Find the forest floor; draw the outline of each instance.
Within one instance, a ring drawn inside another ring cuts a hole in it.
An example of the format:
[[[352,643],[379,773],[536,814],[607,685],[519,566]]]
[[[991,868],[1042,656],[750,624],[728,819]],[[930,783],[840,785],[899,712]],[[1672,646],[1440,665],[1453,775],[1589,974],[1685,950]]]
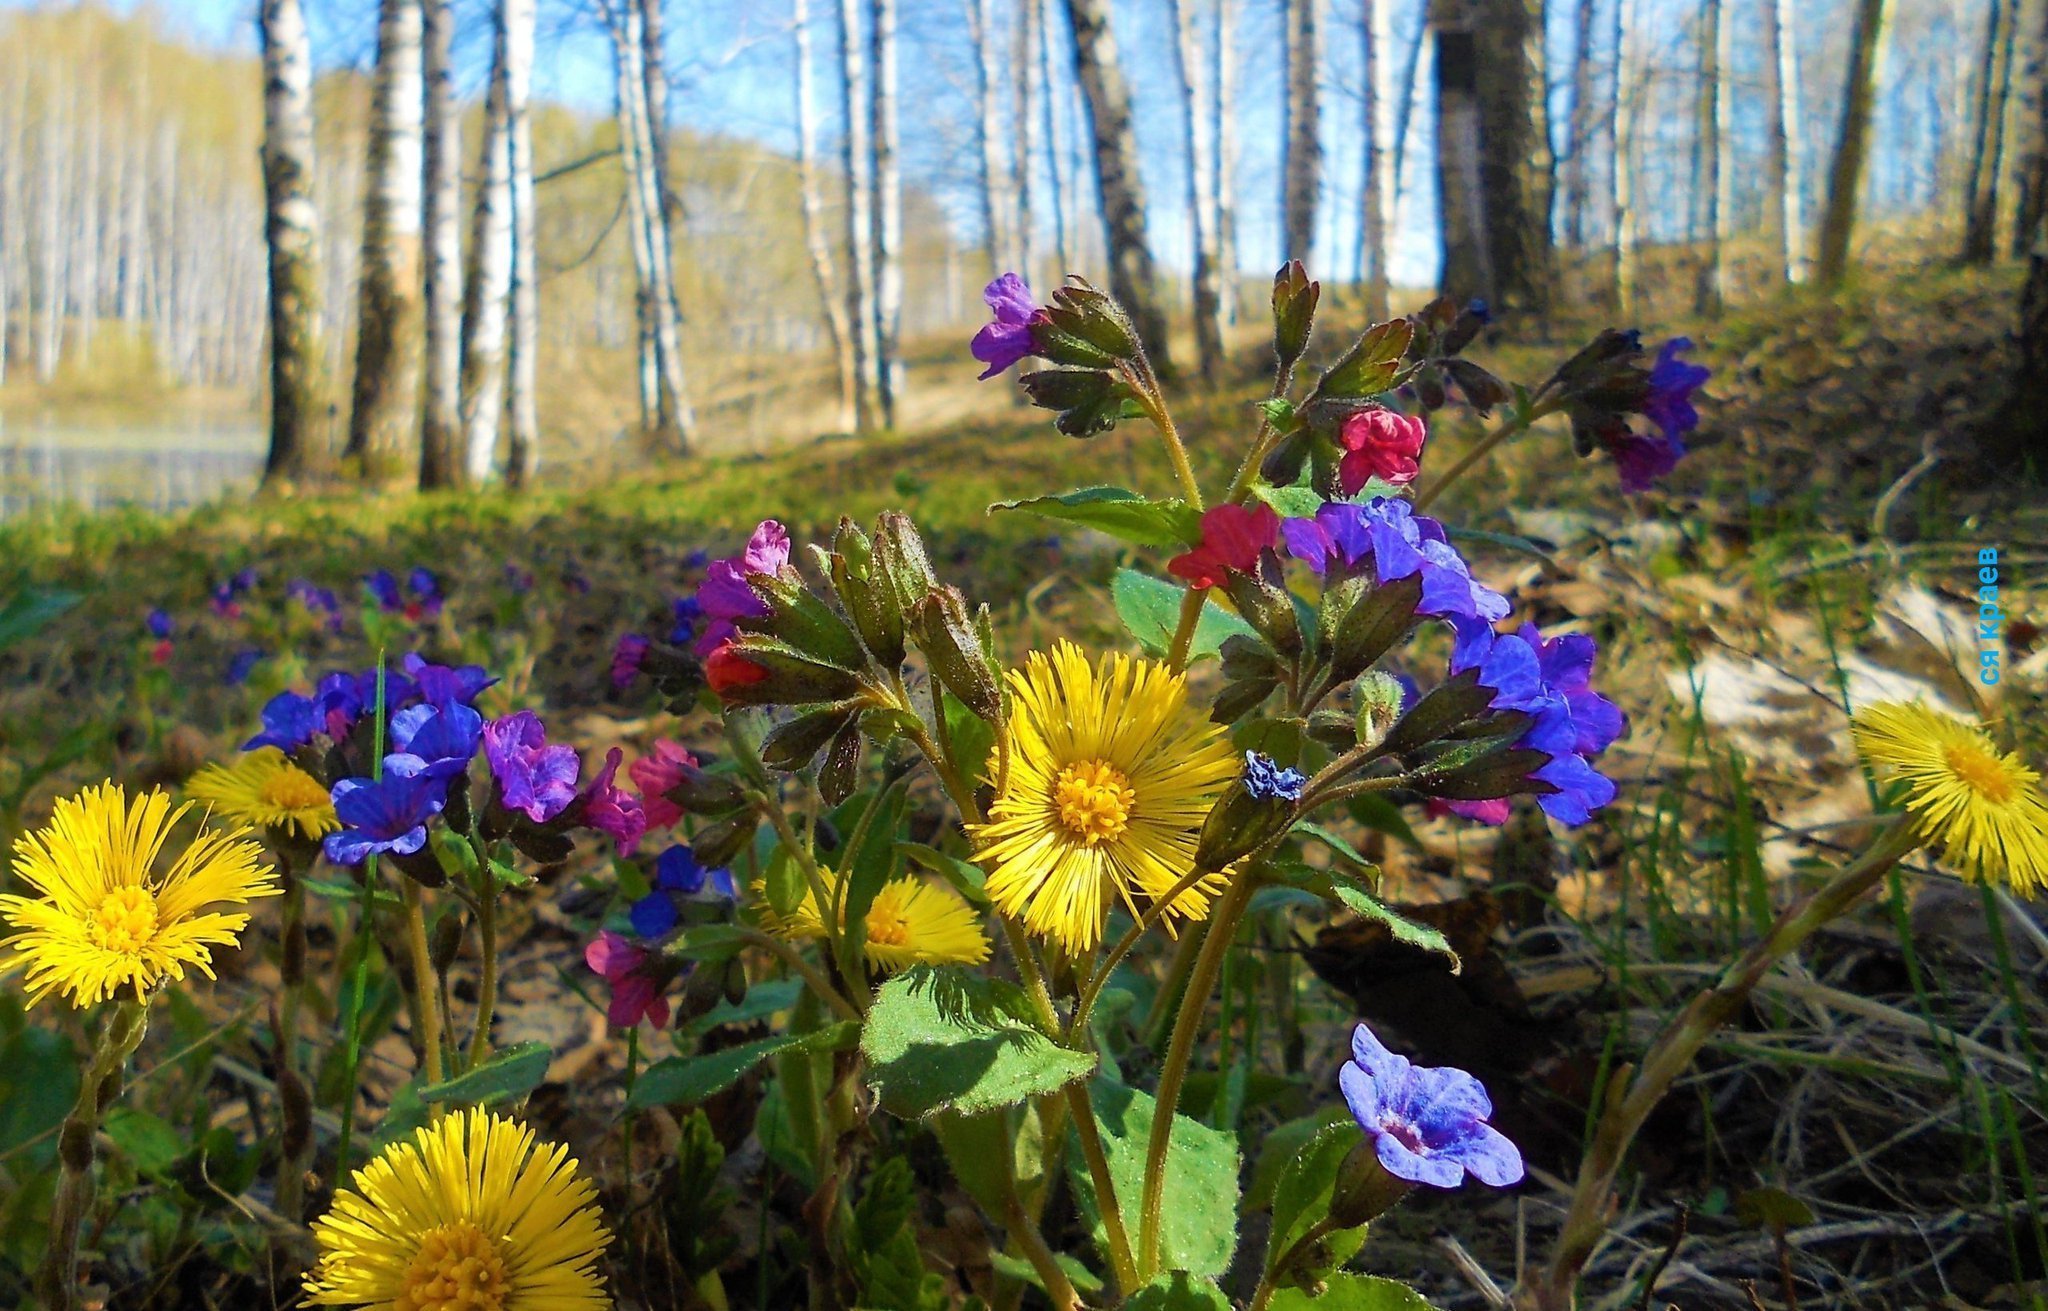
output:
[[[2002,719],[2035,761],[2048,754],[2048,503],[2034,487],[1976,470],[1972,442],[2001,399],[2013,279],[1935,272],[1874,284],[1835,299],[1790,295],[1690,332],[1713,371],[1696,452],[1657,495],[1622,498],[1606,466],[1576,462],[1559,428],[1523,436],[1438,506],[1480,574],[1546,630],[1569,626],[1601,640],[1600,688],[1628,710],[1633,730],[1609,756],[1622,796],[1596,823],[1569,833],[1517,822],[1499,835],[1434,819],[1400,835],[1354,834],[1394,898],[1464,926],[1483,965],[1463,980],[1383,953],[1354,927],[1288,912],[1259,928],[1256,975],[1288,998],[1264,1032],[1250,1019],[1240,1056],[1257,1071],[1240,1104],[1191,1084],[1194,1109],[1233,1120],[1252,1160],[1266,1130],[1330,1106],[1346,1019],[1361,1013],[1401,1034],[1424,1063],[1476,1057],[1534,1168],[1517,1192],[1415,1200],[1380,1225],[1362,1260],[1421,1282],[1440,1306],[1482,1306],[1544,1252],[1560,1218],[1593,1090],[1831,857],[1855,845],[1869,796],[1847,748],[1843,704],[1903,694]],[[64,514],[0,525],[0,598],[34,587],[58,614],[17,642],[26,615],[0,609],[0,841],[41,818],[52,795],[100,777],[169,783],[234,750],[272,690],[415,645],[502,673],[495,709],[540,708],[556,733],[591,749],[667,736],[708,745],[706,722],[652,714],[609,684],[608,653],[621,631],[665,632],[669,603],[760,517],[780,517],[798,541],[824,539],[838,518],[904,508],[923,526],[941,576],[993,607],[1011,658],[1058,635],[1122,643],[1100,589],[1130,548],[988,506],[1083,484],[1168,488],[1165,462],[1138,424],[1075,443],[991,382],[970,419],[874,441],[834,439],[652,468],[609,484],[484,494],[220,505],[177,517]],[[2035,1043],[2048,1029],[2048,933],[2033,913],[1920,867],[1779,975],[1646,1130],[1611,1237],[1588,1268],[1587,1307],[1714,1306],[1784,1305],[1787,1279],[1808,1306],[2037,1306],[2048,1292],[2048,1074]],[[534,1112],[618,1187],[618,1049],[574,990],[602,863],[554,871],[517,927],[499,1041],[541,1037],[557,1054]],[[260,995],[275,966],[254,944],[162,1043],[162,1078],[137,1102],[169,1125],[261,1119]],[[197,1232],[188,1216],[145,1217],[122,1262],[142,1274],[113,1305],[166,1305],[229,1276],[261,1281],[261,1258],[235,1208],[214,1205]],[[438,574],[448,607],[420,622],[369,607],[330,634],[282,598],[299,576],[355,599],[370,568]],[[1224,387],[1181,403],[1181,421],[1205,481],[1221,480],[1250,422],[1264,364],[1250,352]],[[2000,557],[2005,679],[1993,690],[1975,682],[1978,552]],[[1574,345],[1500,339],[1469,351],[1507,377],[1538,381]],[[754,1240],[761,1192],[750,1175],[729,1220],[745,1288],[769,1276]],[[0,1108],[23,1091],[8,1064],[35,1025],[0,995]],[[395,1036],[373,1052],[372,1084],[388,1092],[409,1074],[410,1050]],[[0,1120],[0,1170],[38,1141],[29,1109]],[[1542,895],[1498,933],[1483,894],[1513,887]],[[1440,469],[1479,429],[1455,417],[1438,424],[1430,459]],[[208,607],[215,588],[246,567],[259,578],[231,616]],[[0,1202],[0,1258],[33,1248],[19,1209]],[[142,622],[154,605],[179,623],[163,664]],[[650,1251],[629,1244],[627,1286],[651,1287]],[[1773,1232],[1771,1189],[1791,1193],[1801,1209]],[[264,653],[244,683],[221,674],[243,650]],[[743,1138],[751,1118],[726,1107],[720,1133]],[[936,1210],[928,1249],[952,1251]]]

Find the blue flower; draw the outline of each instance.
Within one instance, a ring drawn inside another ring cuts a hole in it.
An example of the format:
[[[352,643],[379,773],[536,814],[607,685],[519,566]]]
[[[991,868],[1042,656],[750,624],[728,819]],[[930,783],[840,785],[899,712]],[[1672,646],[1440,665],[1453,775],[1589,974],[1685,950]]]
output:
[[[423,567],[416,566],[408,574],[407,585],[416,597],[423,599],[431,599],[441,596],[437,578],[432,572]]]
[[[404,603],[398,579],[388,570],[381,568],[363,578],[366,589],[382,611],[392,612],[402,609]]]
[[[695,595],[675,598],[672,603],[673,626],[667,641],[673,645],[682,645],[690,642],[694,636],[696,623],[702,614],[702,608]]]
[[[657,938],[673,929],[680,919],[676,897],[695,898],[703,896],[708,885],[713,895],[729,900],[737,899],[737,890],[730,871],[724,868],[707,869],[700,865],[691,848],[685,845],[675,845],[664,851],[657,861],[654,890],[634,903],[629,912],[629,917],[637,934],[644,938]]]
[[[499,680],[478,665],[446,666],[432,664],[416,653],[408,653],[401,662],[406,674],[417,684],[418,695],[429,704],[471,704],[483,690]]]
[[[1482,1183],[1499,1188],[1519,1183],[1525,1171],[1516,1145],[1487,1123],[1493,1110],[1483,1085],[1468,1072],[1450,1067],[1420,1067],[1386,1049],[1363,1022],[1353,1030],[1350,1060],[1339,1070],[1340,1089],[1357,1122],[1373,1143],[1378,1161],[1389,1174],[1406,1181],[1444,1188],[1458,1187],[1467,1173]]]
[[[421,850],[426,842],[426,822],[446,807],[446,780],[415,769],[417,758],[396,754],[386,759],[383,779],[350,778],[337,781],[332,790],[335,811],[344,828],[326,837],[323,847],[328,861],[338,865],[359,865],[372,853],[410,855]]]
[[[1311,518],[1288,518],[1281,527],[1290,554],[1306,562],[1317,574],[1328,576],[1369,562],[1376,583],[1385,584],[1419,574],[1423,587],[1416,614],[1441,617],[1459,616],[1491,622],[1506,616],[1511,608],[1506,598],[1474,579],[1438,520],[1414,514],[1410,502],[1400,498],[1376,498],[1364,503],[1328,502]]]
[[[170,638],[174,630],[174,622],[171,615],[161,607],[152,609],[146,614],[145,622],[148,632],[154,637],[161,640]]]
[[[313,698],[288,690],[277,693],[265,704],[260,713],[263,730],[242,745],[245,752],[269,745],[289,753],[304,745],[325,728],[325,716],[319,712]]]
[[[1242,779],[1246,792],[1257,800],[1283,800],[1291,802],[1299,800],[1308,777],[1297,769],[1280,767],[1272,758],[1254,751],[1246,751]]]
[[[239,686],[245,682],[255,666],[265,658],[266,654],[263,650],[256,648],[246,648],[236,652],[231,658],[224,674],[224,684],[231,686]]]
[[[1657,425],[1680,455],[1684,452],[1680,437],[1698,427],[1699,417],[1691,395],[1711,378],[1710,368],[1685,362],[1679,356],[1695,348],[1690,338],[1678,337],[1665,342],[1648,374],[1647,388],[1640,406],[1641,413]]]
[[[483,718],[472,708],[455,702],[444,705],[424,703],[399,711],[391,720],[389,741],[394,753],[386,757],[388,770],[392,761],[405,760],[407,771],[446,780],[464,771],[477,752],[483,737]]]
[[[1526,714],[1529,722],[1514,746],[1543,753],[1549,759],[1526,776],[1551,788],[1536,798],[1547,814],[1569,825],[1581,825],[1616,796],[1615,785],[1590,763],[1626,730],[1626,718],[1616,705],[1591,690],[1590,679],[1597,648],[1592,638],[1573,634],[1545,640],[1533,626],[1501,635],[1477,620],[1453,619],[1457,636],[1449,667],[1453,676],[1473,670],[1479,684],[1493,692],[1489,708]],[[1506,807],[1499,802],[1450,802],[1446,807],[1468,817],[1496,823],[1506,818]]]

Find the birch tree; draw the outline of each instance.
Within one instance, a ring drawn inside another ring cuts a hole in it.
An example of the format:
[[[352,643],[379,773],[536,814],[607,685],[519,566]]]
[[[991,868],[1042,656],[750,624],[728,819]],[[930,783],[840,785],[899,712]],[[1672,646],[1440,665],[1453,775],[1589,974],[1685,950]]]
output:
[[[1831,163],[1818,240],[1816,278],[1824,287],[1837,288],[1846,277],[1852,238],[1869,147],[1876,90],[1880,76],[1890,0],[1855,0],[1850,38],[1850,54],[1839,130]]]
[[[1629,17],[1633,0],[1615,0],[1611,34],[1615,60],[1608,134],[1610,161],[1610,208],[1612,231],[1610,278],[1615,312],[1624,318],[1633,314],[1635,298],[1635,234],[1634,157],[1638,108],[1629,83],[1632,26]]]
[[[903,197],[900,165],[897,18],[897,0],[872,0],[874,71],[872,94],[875,208],[877,394],[883,427],[894,428],[904,376],[899,353],[903,295],[902,247],[903,241]]]
[[[796,65],[797,167],[801,218],[807,255],[827,325],[838,370],[840,398],[838,428],[851,431],[855,423],[856,368],[852,336],[847,319],[847,304],[838,285],[829,239],[826,233],[816,158],[817,144],[816,77],[808,0],[793,0],[792,21]]]
[[[1045,119],[1045,140],[1048,163],[1049,204],[1054,226],[1054,249],[1057,265],[1055,282],[1076,269],[1077,257],[1073,243],[1077,224],[1074,203],[1075,186],[1071,177],[1065,176],[1068,145],[1064,108],[1071,99],[1060,92],[1054,74],[1052,5],[1059,0],[1024,0],[1039,10],[1041,35],[1039,70]]]
[[[1108,0],[1065,0],[1073,35],[1075,76],[1088,105],[1096,172],[1108,248],[1110,292],[1130,313],[1157,368],[1171,371],[1166,318],[1158,300],[1154,266],[1146,237],[1146,207],[1129,96],[1110,19]]]
[[[1215,194],[1210,176],[1214,168],[1211,112],[1205,95],[1206,66],[1194,0],[1168,0],[1175,29],[1174,62],[1188,163],[1187,201],[1192,226],[1191,297],[1200,376],[1211,383],[1217,381],[1224,359],[1219,282]]]
[[[997,94],[995,66],[995,0],[968,0],[967,13],[974,62],[978,159],[978,177],[984,248],[992,277],[1014,266],[1009,262],[1011,249],[1009,198],[1005,193],[1008,171],[1002,157],[1002,133]]]
[[[1392,32],[1390,0],[1362,0],[1361,31],[1361,86],[1362,196],[1358,264],[1367,299],[1367,313],[1376,323],[1389,316],[1390,281],[1387,230],[1397,191],[1387,139],[1391,95],[1385,84],[1391,64]]]
[[[484,131],[463,300],[460,399],[465,479],[472,484],[487,482],[493,474],[505,400],[506,345],[512,258],[512,215],[509,105],[510,29],[507,10],[520,0],[499,0],[495,25],[492,66],[485,108]]]
[[[423,163],[422,14],[419,0],[381,0],[363,215],[363,240],[359,280],[357,349],[346,455],[361,461],[365,474],[373,476],[411,446],[416,421],[421,348],[421,242]]]
[[[424,0],[423,25],[425,205],[424,354],[419,483],[422,490],[454,485],[462,476],[456,448],[462,430],[461,401],[463,272],[461,262],[461,126],[454,85],[453,44],[455,29],[454,0]]]
[[[2016,258],[2027,258],[2048,209],[2048,132],[2048,0],[2024,0],[2018,11],[2019,30],[2012,76],[2010,146],[2013,223],[2009,252]]]
[[[839,44],[843,116],[843,167],[847,185],[848,317],[853,333],[856,386],[855,393],[856,431],[872,432],[879,421],[877,318],[874,311],[876,285],[875,278],[873,157],[870,146],[871,100],[861,0],[840,0]]]
[[[1317,81],[1318,73],[1317,0],[1285,0],[1287,91],[1284,99],[1283,230],[1285,260],[1310,260],[1314,232],[1321,166]]]
[[[1695,288],[1695,311],[1702,314],[1717,315],[1725,308],[1728,248],[1732,224],[1732,118],[1727,84],[1730,34],[1725,0],[1704,0],[1701,43],[1701,128],[1700,156],[1704,176],[1698,188],[1706,209],[1707,250]]]
[[[1014,203],[1009,266],[1017,269],[1030,281],[1036,273],[1036,255],[1033,164],[1040,92],[1036,71],[1041,66],[1042,12],[1037,0],[1025,0],[1016,30],[1012,64],[1013,119],[1015,126],[1011,156]]]
[[[312,427],[319,404],[319,295],[317,210],[311,193],[314,135],[310,39],[299,0],[264,0],[257,15],[265,78],[263,170],[265,187],[270,345],[270,444],[263,477],[266,486],[302,478],[320,461]],[[0,297],[0,339],[6,335],[5,301]]]
[[[1220,311],[1224,324],[1235,325],[1239,312],[1237,206],[1238,120],[1231,108],[1237,104],[1239,67],[1237,39],[1240,0],[1217,0],[1212,83],[1217,90],[1213,101],[1216,160],[1213,187],[1220,265]]]
[[[1775,82],[1770,125],[1772,188],[1777,203],[1783,280],[1794,284],[1805,280],[1807,259],[1803,218],[1804,150],[1799,129],[1802,86],[1796,32],[1791,13],[1792,0],[1771,0],[1771,11],[1765,29],[1771,47],[1769,56]]]
[[[507,113],[512,242],[510,301],[510,337],[507,362],[509,393],[506,474],[509,486],[521,488],[540,462],[537,383],[539,321],[537,239],[531,95],[535,16],[535,0],[503,0],[508,34]]]
[[[1994,256],[2000,203],[2008,101],[2011,87],[2018,0],[1989,0],[1984,45],[1973,117],[1974,130],[1967,189],[1962,258],[1967,263],[1988,264]]]

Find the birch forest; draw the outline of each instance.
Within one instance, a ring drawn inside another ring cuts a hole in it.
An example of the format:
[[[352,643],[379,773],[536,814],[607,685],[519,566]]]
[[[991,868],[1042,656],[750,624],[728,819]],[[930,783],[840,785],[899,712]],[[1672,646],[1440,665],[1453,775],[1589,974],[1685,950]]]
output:
[[[920,346],[975,320],[982,282],[1008,268],[1046,289],[1069,271],[1097,281],[1132,308],[1166,368],[1213,381],[1276,264],[1298,257],[1369,313],[1385,314],[1394,293],[1434,288],[1509,315],[1575,312],[1719,314],[1796,282],[1838,287],[1885,260],[1992,263],[2029,257],[2048,207],[2048,0],[919,0],[224,0],[211,27],[175,7],[41,4],[0,9],[0,406],[39,409],[133,398],[267,414],[271,481],[347,476],[431,486],[521,480],[597,449],[653,457],[943,421],[947,384],[920,377]]]

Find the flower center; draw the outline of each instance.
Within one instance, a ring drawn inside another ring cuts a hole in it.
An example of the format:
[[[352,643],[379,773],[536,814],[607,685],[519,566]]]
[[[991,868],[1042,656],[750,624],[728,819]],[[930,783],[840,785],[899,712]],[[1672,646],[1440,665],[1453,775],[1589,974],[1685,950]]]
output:
[[[458,1221],[427,1230],[402,1278],[400,1291],[393,1304],[397,1311],[504,1311],[510,1282],[506,1266],[495,1242],[468,1221]]]
[[[2016,791],[2015,783],[2004,761],[1974,744],[1958,743],[1944,748],[1944,760],[1951,772],[1963,783],[1985,800],[1996,804],[2011,801]]]
[[[260,799],[266,804],[284,811],[296,811],[317,809],[328,803],[329,793],[313,777],[295,767],[287,767],[265,780],[258,790]]]
[[[1105,761],[1099,759],[1071,764],[1062,769],[1056,781],[1054,795],[1062,824],[1074,835],[1090,845],[1119,838],[1128,827],[1129,814],[1137,799],[1127,776]]]
[[[1415,1126],[1399,1116],[1391,1113],[1384,1113],[1381,1117],[1380,1128],[1412,1152],[1422,1152],[1425,1148],[1424,1139]]]
[[[877,909],[869,914],[867,921],[867,939],[870,944],[895,947],[906,946],[909,940],[909,921],[901,914],[889,914]]]
[[[139,887],[119,887],[109,892],[88,918],[88,934],[94,945],[106,951],[132,956],[139,954],[155,933],[158,921],[156,904],[148,891]]]

